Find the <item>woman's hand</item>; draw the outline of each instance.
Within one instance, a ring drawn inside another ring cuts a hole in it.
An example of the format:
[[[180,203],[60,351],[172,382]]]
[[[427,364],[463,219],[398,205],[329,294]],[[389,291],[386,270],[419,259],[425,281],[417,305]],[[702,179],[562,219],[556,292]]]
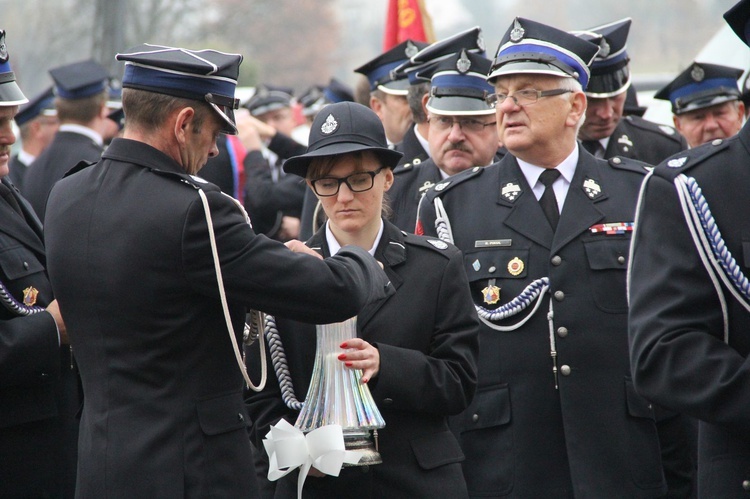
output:
[[[346,366],[352,369],[360,369],[364,372],[361,381],[362,383],[366,383],[379,373],[380,358],[378,349],[366,341],[360,338],[353,338],[341,344],[340,347],[348,351],[339,355],[338,359],[344,362]]]

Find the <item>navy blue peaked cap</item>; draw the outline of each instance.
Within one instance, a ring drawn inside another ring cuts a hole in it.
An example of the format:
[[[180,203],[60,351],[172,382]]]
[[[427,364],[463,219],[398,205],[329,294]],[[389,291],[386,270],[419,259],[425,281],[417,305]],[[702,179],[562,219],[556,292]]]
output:
[[[225,53],[209,49],[195,50],[147,44],[142,44],[116,56],[116,60],[125,61],[125,70],[122,83],[123,88],[132,88],[189,99],[207,102],[222,119],[224,123],[223,132],[230,134],[237,134],[233,110],[238,108],[239,101],[234,97],[242,56],[238,54]]]
[[[41,115],[46,115],[53,116],[57,114],[54,105],[54,93],[52,87],[49,87],[43,92],[35,97],[20,108],[14,119],[16,123],[19,127]]]
[[[653,98],[671,101],[672,111],[675,115],[720,104],[726,102],[740,99],[740,92],[737,81],[744,71],[736,68],[714,64],[694,62],[671,82],[656,93]]]
[[[24,104],[29,101],[25,96],[16,82],[15,75],[11,68],[9,60],[10,59],[5,40],[5,31],[0,29],[0,106],[12,106]]]
[[[631,83],[631,79],[629,63],[630,59],[627,52],[627,39],[632,21],[629,17],[621,20],[573,33],[583,39],[599,45],[600,49],[593,61],[590,68],[591,74],[586,94],[595,98],[607,98],[615,96],[627,91]]]
[[[431,83],[430,96],[426,104],[427,110],[433,114],[450,115],[486,115],[495,113],[494,107],[487,103],[486,99],[489,94],[493,92],[493,87],[485,80],[491,65],[491,61],[482,55],[463,50],[451,56],[436,62],[417,72],[417,79],[429,79]]]
[[[589,67],[599,50],[599,46],[569,33],[541,23],[518,17],[513,21],[500,42],[488,79],[491,83],[499,76],[524,73],[543,74],[575,78],[585,90],[589,81],[590,72]]]
[[[366,76],[370,84],[370,91],[380,90],[387,93],[395,95],[407,95],[408,92],[409,82],[405,74],[397,74],[395,69],[415,55],[421,50],[430,44],[423,42],[416,42],[411,40],[407,40],[403,42],[354,70],[356,72]]]
[[[74,100],[86,98],[103,92],[108,87],[109,75],[106,69],[96,61],[90,59],[52,68],[48,71],[54,82],[54,91],[56,96],[66,99]]]

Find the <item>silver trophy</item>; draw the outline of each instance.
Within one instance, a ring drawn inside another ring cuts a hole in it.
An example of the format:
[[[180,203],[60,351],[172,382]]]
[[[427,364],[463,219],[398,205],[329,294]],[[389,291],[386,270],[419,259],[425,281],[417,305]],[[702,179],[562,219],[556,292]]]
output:
[[[362,371],[348,368],[338,358],[341,343],[356,337],[357,329],[356,317],[343,322],[316,326],[317,332],[316,356],[311,381],[304,405],[294,426],[305,433],[326,425],[336,424],[342,427],[346,450],[354,450],[362,452],[363,456],[357,465],[362,466],[382,463],[377,444],[378,438],[377,431],[386,425],[373,399],[367,384],[361,383]]]

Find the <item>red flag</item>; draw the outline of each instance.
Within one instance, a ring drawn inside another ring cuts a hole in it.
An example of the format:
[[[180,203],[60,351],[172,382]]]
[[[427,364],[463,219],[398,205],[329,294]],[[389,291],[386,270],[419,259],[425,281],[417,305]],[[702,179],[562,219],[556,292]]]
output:
[[[389,0],[384,39],[383,51],[385,52],[408,39],[430,43],[434,42],[434,37],[431,20],[425,9],[423,0]]]

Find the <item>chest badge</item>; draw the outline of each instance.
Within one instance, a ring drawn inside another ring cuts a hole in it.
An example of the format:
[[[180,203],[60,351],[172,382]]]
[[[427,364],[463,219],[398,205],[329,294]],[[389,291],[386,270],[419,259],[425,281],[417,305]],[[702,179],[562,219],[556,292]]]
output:
[[[514,257],[508,264],[507,269],[509,273],[513,276],[517,276],[521,274],[524,270],[525,266],[524,262],[518,257]]]
[[[481,290],[483,297],[484,303],[491,305],[496,304],[500,299],[500,293],[501,289],[495,285],[490,285]]]
[[[37,298],[38,294],[38,290],[33,287],[29,287],[23,290],[23,304],[27,306],[31,306],[35,305]]]
[[[503,185],[501,189],[501,193],[502,197],[511,202],[514,202],[521,193],[521,188],[519,184],[513,182],[509,182]]]
[[[586,178],[583,184],[583,188],[585,192],[590,199],[595,199],[600,196],[602,191],[600,186],[594,179]]]

